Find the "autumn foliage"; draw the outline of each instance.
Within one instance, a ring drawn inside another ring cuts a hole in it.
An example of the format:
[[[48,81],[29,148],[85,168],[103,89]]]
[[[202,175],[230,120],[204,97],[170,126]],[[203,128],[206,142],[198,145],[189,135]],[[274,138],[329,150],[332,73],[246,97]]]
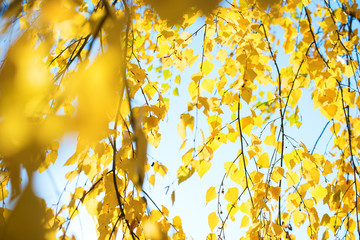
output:
[[[169,169],[165,164],[148,158],[148,149],[172,143],[160,141],[165,130],[168,112],[174,98],[183,98],[188,110],[178,116],[177,137],[181,138],[182,165],[177,171],[177,184],[187,181],[194,173],[204,177],[215,161],[223,161],[218,184],[207,189],[205,202],[217,201],[217,207],[209,210],[207,240],[225,239],[227,227],[240,218],[240,228],[245,230],[238,239],[295,239],[301,231],[303,239],[360,239],[360,166],[359,162],[360,140],[359,41],[360,9],[356,1],[334,0],[314,1],[308,0],[296,1],[242,0],[238,1],[200,0],[88,0],[6,0],[0,2],[1,37],[11,40],[1,46],[0,95],[0,239],[66,239],[70,239],[74,233],[67,231],[83,205],[97,223],[97,239],[187,239],[180,216],[171,217],[171,206],[160,206],[149,212],[147,206],[152,199],[142,187],[155,184],[155,174],[164,177]],[[83,178],[92,183],[90,187],[78,186],[71,192],[69,201],[53,206],[35,195],[32,181],[36,172],[44,172],[57,161],[62,137],[69,133],[77,135],[76,152],[63,164],[74,168],[65,175],[69,183]],[[305,98],[305,92],[310,92],[314,108],[306,111],[319,111],[327,121],[326,125],[318,125],[321,134],[303,133],[314,137],[315,146],[303,144],[303,135],[290,136],[291,129],[301,129],[303,110],[299,105]],[[216,159],[213,154],[226,144],[234,144],[233,159]],[[326,149],[316,148],[325,131],[332,136]],[[21,177],[25,169],[28,180],[25,184]],[[169,193],[175,202],[175,192]]]

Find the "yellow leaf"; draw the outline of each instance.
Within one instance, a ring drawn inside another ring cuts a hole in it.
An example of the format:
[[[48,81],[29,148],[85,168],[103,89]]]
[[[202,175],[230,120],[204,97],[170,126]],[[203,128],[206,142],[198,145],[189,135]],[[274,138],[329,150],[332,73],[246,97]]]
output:
[[[222,62],[226,62],[225,61],[227,57],[227,51],[225,49],[221,48],[218,52],[216,56],[216,60],[217,59]]]
[[[253,127],[254,121],[254,119],[252,117],[248,116],[243,118],[242,117],[241,122],[242,132],[248,135],[249,135]]]
[[[180,75],[177,75],[174,81],[176,84],[180,84],[181,80],[181,79]]]
[[[269,135],[265,138],[264,142],[265,144],[271,146],[275,146],[275,135]]]
[[[331,120],[335,115],[337,111],[338,107],[334,104],[330,104],[325,106],[324,107],[324,108],[326,112],[329,115],[325,116],[326,117]]]
[[[253,158],[255,155],[259,155],[261,153],[261,149],[259,145],[250,145],[248,148],[247,153],[248,151],[249,158]]]
[[[184,140],[186,136],[186,128],[183,124],[179,124],[178,126],[177,124],[177,131],[182,140],[184,141]]]
[[[319,185],[315,185],[317,186],[311,188],[310,192],[313,198],[315,198],[316,202],[318,203],[322,200],[324,199],[327,194],[327,189]]]
[[[330,216],[326,213],[325,213],[322,218],[322,219],[320,223],[321,226],[328,226],[330,222]]]
[[[207,160],[200,160],[198,163],[196,170],[200,177],[201,179],[203,175],[209,170],[211,166],[211,162]]]
[[[259,158],[257,162],[257,165],[261,168],[269,168],[269,159],[268,152],[267,154],[266,152],[262,154]]]
[[[238,212],[239,208],[239,206],[237,206],[237,205],[233,203],[229,203],[226,208],[231,220],[234,221],[235,221],[235,217],[234,217],[237,212]]]
[[[201,84],[201,87],[207,91],[207,92],[212,93],[215,86],[215,79],[211,79],[207,78],[203,80]]]
[[[173,91],[173,95],[175,96],[179,96],[178,88],[175,88]]]
[[[9,191],[2,186],[0,188],[0,201],[3,201],[8,195]]]
[[[171,77],[172,73],[168,70],[167,69],[163,71],[163,75],[165,80],[169,79]]]
[[[284,175],[284,169],[281,167],[276,166],[275,168],[274,166],[273,173],[271,175],[271,179],[275,181],[277,183],[279,182]]]
[[[252,89],[247,87],[243,87],[242,89],[241,87],[241,92],[240,94],[242,99],[249,104],[252,96]]]
[[[290,170],[286,173],[286,178],[288,187],[291,187],[299,183],[300,179],[296,172],[294,172]]]
[[[245,188],[246,186],[246,181],[244,181],[245,174],[243,170],[237,170],[231,174],[230,177],[231,180]]]
[[[206,60],[202,63],[200,63],[199,67],[202,73],[206,76],[211,73],[211,72],[214,68],[214,64],[207,60]]]
[[[165,83],[161,85],[161,92],[164,93],[170,88],[170,85],[167,83]]]
[[[175,199],[175,191],[173,191],[171,195],[172,205],[174,205]]]
[[[303,151],[299,149],[297,149],[292,152],[284,155],[284,163],[285,163],[287,168],[291,170],[292,169],[293,169],[296,164],[301,162],[300,161],[298,154],[300,154],[300,157]]]
[[[151,185],[154,186],[155,182],[155,175],[151,175],[149,178],[149,180],[148,180]]]
[[[215,190],[215,186],[214,188],[213,186],[209,188],[206,193],[206,205],[212,200],[216,198],[217,194]]]
[[[98,212],[99,208],[98,210],[98,205],[100,202],[98,200],[94,199],[89,199],[86,203],[86,207],[87,211],[89,214],[89,215],[94,217],[97,216]]]
[[[27,29],[30,25],[30,24],[26,18],[27,17],[22,16],[24,17],[20,17],[19,21],[20,25],[20,30]]]
[[[180,123],[177,127],[178,134],[179,134],[183,141],[185,139],[186,135],[186,127],[189,127],[192,131],[194,127],[194,117],[187,113],[185,114],[181,114],[181,118]]]
[[[249,215],[250,213],[251,207],[249,203],[247,202],[243,202],[240,206],[240,211],[244,213]]]
[[[295,210],[292,214],[292,215],[294,222],[294,223],[296,227],[300,227],[304,222],[306,218],[306,213],[300,212],[299,210]]]
[[[228,161],[224,163],[224,168],[227,175],[231,175],[233,173],[237,170],[237,168],[236,164],[230,161]]]
[[[159,168],[157,172],[161,174],[160,175],[164,178],[167,172],[167,167],[165,165],[159,164]]]
[[[146,239],[156,240],[160,239],[164,239],[165,235],[166,234],[161,231],[160,223],[154,221],[148,220],[149,221],[145,221],[144,224],[143,228],[144,234],[146,237]]]
[[[211,233],[207,235],[206,240],[217,240],[216,234],[212,233]]]
[[[76,170],[69,172],[65,174],[65,178],[70,182],[77,176],[79,175],[77,174],[79,174],[77,170]]]
[[[154,131],[152,132],[151,133],[147,135],[147,140],[149,144],[156,148],[157,148],[160,142],[161,138],[161,134],[157,132]]]
[[[46,204],[44,200],[36,197],[31,187],[32,186],[27,186],[25,190],[23,191],[10,215],[6,220],[6,225],[5,225],[3,215],[3,211],[0,211],[1,215],[1,228],[2,230],[0,235],[1,239],[45,239],[45,233],[46,233],[44,221],[45,209]],[[4,229],[4,224],[6,227]],[[3,210],[4,208],[0,209]]]
[[[270,186],[269,191],[270,189],[271,196],[272,198],[278,200],[278,199],[280,195],[280,189],[281,191],[280,187],[276,187]]]
[[[272,231],[274,232],[275,236],[281,236],[281,234],[283,231],[282,227],[277,224],[273,223],[272,224]]]
[[[209,214],[208,219],[208,223],[211,230],[213,232],[214,229],[219,222],[219,220],[217,214],[214,212],[213,212]]]
[[[239,191],[238,188],[234,187],[233,188],[229,188],[225,195],[225,199],[229,202],[231,203],[235,203],[237,200],[239,195]]]
[[[186,145],[186,139],[185,139],[180,147],[180,150],[184,148]]]
[[[195,82],[196,82],[200,81],[203,77],[203,73],[199,72],[198,73],[194,73],[191,77],[191,79]]]
[[[194,169],[193,168],[189,169],[189,167],[183,166],[182,166],[178,169],[177,173],[178,183],[180,184],[182,182],[186,180],[194,173]]]
[[[136,187],[142,188],[143,181],[145,176],[145,166],[146,162],[147,146],[147,141],[144,133],[142,129],[141,128],[141,117],[135,121],[132,127],[134,128],[134,133],[136,148],[136,159],[134,168],[135,172],[135,178],[131,180],[138,186]]]
[[[172,31],[162,30],[161,33],[165,38],[170,38],[174,35],[174,31]]]
[[[189,127],[192,131],[194,128],[194,117],[187,113],[183,114],[181,114],[180,119],[180,124],[176,127],[180,137],[181,137],[182,140],[184,140],[186,136],[186,127]]]
[[[182,229],[182,222],[180,217],[179,216],[175,216],[173,219],[173,224],[176,229]]]
[[[185,166],[189,165],[193,159],[193,155],[192,154],[194,150],[194,148],[192,148],[188,150],[182,157],[182,162],[183,162]]]
[[[352,77],[354,74],[354,73],[353,69],[351,65],[347,65],[346,64],[345,69],[344,75],[348,78]]]
[[[249,226],[249,217],[245,215],[242,219],[241,223],[240,228]]]
[[[260,144],[261,144],[261,141],[259,137],[253,134],[250,134],[251,139],[251,143],[253,144],[257,144],[255,145]]]

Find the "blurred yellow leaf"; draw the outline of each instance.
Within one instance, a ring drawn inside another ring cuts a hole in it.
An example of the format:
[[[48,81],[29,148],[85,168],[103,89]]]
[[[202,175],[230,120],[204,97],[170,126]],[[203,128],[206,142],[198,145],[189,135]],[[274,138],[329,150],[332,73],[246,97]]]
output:
[[[6,220],[6,226],[5,231],[1,233],[0,237],[3,239],[28,239],[30,235],[32,239],[45,239],[46,232],[44,223],[45,211],[45,201],[36,197],[30,185],[29,184],[21,195],[9,217]]]
[[[179,134],[182,140],[184,140],[186,136],[186,127],[188,127],[192,130],[193,130],[194,124],[194,117],[187,113],[186,114],[182,114],[181,117],[180,123],[177,127],[178,134]]]
[[[154,186],[155,184],[155,175],[151,175],[148,180],[151,185]]]
[[[179,216],[175,216],[173,219],[173,225],[174,225],[176,229],[182,229],[182,221],[180,217]]]
[[[172,204],[174,205],[175,199],[175,191],[173,191],[171,195]]]
[[[173,91],[173,95],[175,96],[179,96],[179,93],[178,88],[175,88]]]

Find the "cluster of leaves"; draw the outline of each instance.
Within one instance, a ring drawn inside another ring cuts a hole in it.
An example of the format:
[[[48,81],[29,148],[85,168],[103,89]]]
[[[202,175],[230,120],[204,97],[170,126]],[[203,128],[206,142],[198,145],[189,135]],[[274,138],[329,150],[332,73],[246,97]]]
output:
[[[187,82],[188,96],[188,112],[181,114],[177,129],[186,152],[182,157],[182,165],[177,172],[178,183],[184,182],[196,172],[201,178],[211,167],[214,153],[221,145],[229,142],[238,144],[237,158],[224,162],[224,177],[220,184],[207,190],[206,202],[217,199],[218,209],[209,214],[210,232],[206,239],[225,239],[226,223],[237,216],[241,217],[241,227],[246,228],[245,239],[279,238],[296,239],[292,229],[305,227],[310,239],[335,237],[353,239],[360,236],[359,214],[360,208],[359,190],[360,108],[359,75],[359,38],[360,10],[354,1],[289,1],[245,0],[229,2],[210,1],[108,0],[77,1],[65,0],[0,1],[3,26],[2,35],[18,30],[17,38],[11,44],[1,65],[0,78],[0,199],[3,203],[0,209],[0,237],[6,239],[25,239],[30,235],[37,239],[54,238],[69,239],[67,230],[72,220],[79,212],[79,206],[84,205],[88,213],[96,220],[99,239],[114,239],[117,234],[125,239],[186,239],[180,217],[169,218],[169,210],[164,206],[148,213],[146,202],[152,200],[142,188],[146,178],[150,184],[155,185],[155,175],[145,178],[146,173],[152,171],[163,176],[167,175],[167,167],[157,162],[149,163],[147,157],[148,144],[155,148],[160,144],[161,136],[159,125],[165,119],[171,103],[167,93],[171,87],[168,83],[174,72],[180,73],[174,80],[180,85],[182,72],[198,67]],[[34,173],[46,171],[58,158],[59,140],[68,132],[78,133],[76,152],[64,163],[75,167],[65,175],[69,183],[82,175],[93,184],[90,188],[77,187],[71,195],[70,201],[54,209],[47,206],[45,201],[35,196],[31,184]],[[312,103],[328,120],[333,137],[332,152],[321,154],[307,148],[300,137],[293,138],[286,132],[291,128],[301,126],[299,102],[305,89],[312,89]],[[188,130],[202,133],[201,143],[187,148]],[[21,189],[20,169],[26,169],[29,181],[25,189]],[[191,43],[196,35],[202,33],[200,55]],[[208,130],[198,126],[200,109],[208,124]],[[6,201],[18,199],[12,211],[6,207]],[[164,79],[153,80],[148,76],[163,73]],[[234,187],[224,187],[227,180],[234,182]],[[175,88],[172,95],[179,96],[179,89]]]

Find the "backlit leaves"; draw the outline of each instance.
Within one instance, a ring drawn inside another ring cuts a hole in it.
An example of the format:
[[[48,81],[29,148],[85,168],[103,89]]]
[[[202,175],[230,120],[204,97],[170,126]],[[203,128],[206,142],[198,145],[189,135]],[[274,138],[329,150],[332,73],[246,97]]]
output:
[[[64,235],[64,240],[72,235],[67,230],[73,219],[86,211],[94,219],[99,239],[123,238],[128,239],[183,239],[187,237],[180,216],[170,219],[172,209],[161,206],[148,213],[151,192],[146,194],[144,184],[154,189],[164,180],[174,177],[178,180],[168,186],[169,198],[174,205],[177,185],[198,174],[202,182],[215,166],[222,166],[211,180],[217,182],[204,188],[206,204],[211,208],[217,204],[207,217],[211,233],[203,233],[207,239],[234,238],[225,226],[235,223],[244,230],[243,237],[247,239],[270,238],[295,238],[304,229],[305,238],[355,239],[360,230],[356,217],[360,212],[359,195],[360,191],[358,154],[360,146],[359,88],[359,7],[355,2],[347,1],[332,2],[247,0],[243,1],[165,1],[155,0],[133,1],[9,1],[1,5],[2,35],[3,40],[0,76],[0,197],[0,234],[5,234],[5,238],[26,238],[29,234],[41,239]],[[75,136],[76,152],[63,161],[69,169],[63,176],[73,188],[63,189],[66,196],[50,209],[32,191],[31,183],[37,175],[57,166],[63,155],[62,138],[70,133]],[[170,162],[153,155],[154,149],[174,142],[162,142],[162,137],[170,133],[173,119],[178,120],[176,129],[181,141]],[[176,173],[169,168],[178,162]],[[21,181],[24,173],[29,181]],[[15,231],[20,222],[22,231]],[[32,205],[36,213],[27,206]]]

